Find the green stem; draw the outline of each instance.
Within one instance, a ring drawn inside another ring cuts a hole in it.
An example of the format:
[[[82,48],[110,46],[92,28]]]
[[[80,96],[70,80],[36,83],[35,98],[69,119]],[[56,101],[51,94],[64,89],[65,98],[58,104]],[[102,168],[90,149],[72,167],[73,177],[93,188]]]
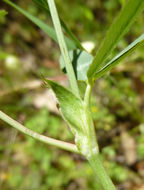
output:
[[[72,65],[69,55],[68,51],[64,38],[60,22],[59,18],[55,4],[54,0],[47,0],[49,7],[53,22],[57,36],[61,52],[66,66],[66,68],[68,75],[71,87],[73,92],[79,97],[80,97],[78,85],[76,79],[76,78]]]
[[[91,112],[90,107],[90,100],[92,88],[92,85],[88,83],[87,86],[84,99],[85,110],[85,114],[84,123],[85,129],[84,129],[86,132],[88,141],[89,153],[90,155],[92,150],[93,151],[94,151],[98,153],[99,152],[99,148],[97,143],[95,131],[94,125]]]
[[[0,119],[4,121],[16,129],[27,135],[28,135],[34,138],[35,139],[36,139],[47,144],[56,146],[56,147],[69,151],[77,153],[79,153],[77,149],[76,145],[69,143],[58,140],[48,137],[47,137],[43,135],[41,135],[27,128],[18,122],[11,118],[7,115],[1,111],[0,112]]]
[[[99,151],[98,144],[96,139],[94,127],[93,122],[91,117],[90,106],[90,98],[92,87],[92,85],[88,83],[85,94],[84,101],[86,108],[86,113],[87,121],[89,129],[88,135],[88,139],[89,155],[85,155],[87,158],[93,170],[96,175],[96,176],[99,180],[104,189],[105,190],[115,190],[115,188],[110,178],[107,174],[99,157]]]
[[[100,158],[98,154],[94,154],[94,155],[92,154],[88,159],[89,162],[93,170],[96,175],[96,176],[101,184],[104,190],[116,190],[116,189],[113,183],[105,170],[105,169]]]

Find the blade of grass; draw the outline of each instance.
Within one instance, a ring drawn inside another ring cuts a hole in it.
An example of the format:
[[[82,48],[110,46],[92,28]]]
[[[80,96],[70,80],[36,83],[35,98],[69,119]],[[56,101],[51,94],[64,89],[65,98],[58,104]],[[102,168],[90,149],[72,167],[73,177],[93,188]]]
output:
[[[116,19],[114,23],[113,23],[108,31],[106,36],[103,42],[95,56],[93,61],[89,69],[87,74],[90,81],[92,81],[95,74],[95,73],[105,65],[104,62],[109,55],[112,51],[118,42],[124,35],[128,30],[132,24],[144,8],[144,1],[142,0],[129,0],[121,11],[119,15]]]
[[[4,112],[0,111],[0,119],[4,121],[16,129],[25,134],[29,136],[33,137],[33,138],[50,145],[53,145],[59,148],[69,151],[77,153],[79,153],[77,149],[76,145],[69,143],[58,140],[48,137],[47,137],[43,135],[41,135],[27,128],[7,115]]]
[[[58,42],[55,30],[51,27],[49,26],[45,23],[39,19],[32,15],[27,11],[21,8],[12,2],[8,0],[3,0],[4,2],[8,4],[14,8],[30,20],[36,25],[43,31],[48,35],[56,42],[58,43]],[[73,41],[69,40],[66,36],[65,39],[68,49],[75,49],[76,47]]]
[[[144,34],[142,35],[133,42],[122,51],[111,60],[99,71],[95,74],[94,78],[97,79],[101,77],[107,72],[113,68],[115,66],[122,60],[133,52],[139,47],[142,45],[144,45]]]
[[[67,48],[64,38],[60,22],[59,18],[55,4],[54,0],[47,0],[49,7],[51,15],[55,29],[57,36],[60,48],[65,64],[69,79],[72,90],[78,97],[80,97],[78,85],[76,79],[76,78],[73,67],[72,66],[72,62],[71,62],[69,54]]]
[[[61,18],[60,20],[61,24],[65,31],[73,41],[75,43],[76,47],[82,50],[84,50],[84,49],[80,42],[77,38],[67,26]],[[42,1],[44,0],[33,0],[33,2],[39,6],[40,7],[42,7],[40,8],[46,12],[46,14],[50,15],[50,12],[47,4],[47,0]]]

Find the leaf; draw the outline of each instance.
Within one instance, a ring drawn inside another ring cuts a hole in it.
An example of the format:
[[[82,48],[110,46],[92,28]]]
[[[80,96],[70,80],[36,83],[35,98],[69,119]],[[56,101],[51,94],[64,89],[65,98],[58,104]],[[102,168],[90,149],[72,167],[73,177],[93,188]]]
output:
[[[80,99],[71,92],[62,86],[50,80],[46,80],[45,78],[45,81],[48,85],[53,90],[56,95],[59,105],[59,109],[64,119],[67,123],[71,129],[72,132],[75,136],[75,141],[79,150],[82,154],[87,154],[88,150],[88,143],[89,127],[87,126],[86,115],[86,110],[84,105],[81,99]],[[94,134],[93,135],[94,137]]]
[[[92,63],[93,57],[92,55],[85,51],[82,51],[78,49],[77,50],[69,51],[69,55],[76,75],[77,80],[86,81],[87,79],[87,72],[90,64]],[[65,63],[62,56],[60,58],[60,66],[63,71],[66,72],[65,65]]]
[[[57,83],[50,80],[45,80],[46,82],[52,89],[56,95],[59,105],[60,112],[61,112],[65,119],[74,130],[81,130],[81,123],[80,116],[82,111],[83,113],[83,105],[82,101],[68,90],[62,86],[58,84]]]
[[[29,19],[30,20],[36,25],[43,31],[47,34],[55,41],[58,43],[57,36],[56,38],[56,33],[54,29],[52,27],[48,26],[49,25],[43,22],[43,21],[32,15],[27,11],[26,11],[18,6],[12,2],[8,0],[4,0],[4,2],[5,2],[14,8]],[[75,49],[76,47],[74,43],[66,37],[65,38],[65,39],[68,49]]]
[[[133,42],[122,51],[111,60],[99,71],[95,74],[95,79],[99,78],[104,75],[104,74],[110,70],[115,66],[122,60],[133,52],[134,52],[135,49],[144,44],[144,34],[142,35]]]
[[[83,49],[84,49],[80,42],[77,38],[66,25],[62,19],[60,19],[61,24],[65,31],[72,39],[75,43],[75,45],[78,47],[76,48]],[[50,12],[48,7],[47,0],[33,0],[33,2],[35,2],[38,6],[42,8],[42,10],[44,10],[50,17]]]
[[[95,79],[95,76],[98,71],[105,65],[104,62],[109,55],[112,51],[118,42],[124,35],[128,30],[132,24],[144,8],[144,1],[142,0],[129,0],[121,11],[119,15],[116,19],[114,23],[113,23],[108,31],[106,36],[95,57],[87,73],[89,80]]]

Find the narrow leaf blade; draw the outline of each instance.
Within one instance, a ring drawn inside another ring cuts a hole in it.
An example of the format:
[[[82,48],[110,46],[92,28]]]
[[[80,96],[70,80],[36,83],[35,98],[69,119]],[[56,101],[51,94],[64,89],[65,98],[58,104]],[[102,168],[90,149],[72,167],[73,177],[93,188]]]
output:
[[[118,42],[124,35],[128,30],[132,24],[144,8],[144,1],[142,0],[129,0],[118,16],[115,21],[111,26],[108,32],[94,59],[87,73],[89,80],[91,80],[96,73],[105,65],[104,62],[109,55],[112,51]]]
[[[80,130],[81,126],[80,116],[81,114],[82,109],[83,111],[83,106],[82,101],[71,92],[62,86],[55,82],[50,80],[46,80],[45,78],[45,81],[48,85],[54,92],[56,95],[59,105],[60,110],[65,119],[74,130]]]
[[[85,114],[85,108],[83,102],[71,92],[62,86],[50,80],[45,80],[45,81],[48,85],[53,90],[56,95],[59,105],[59,109],[65,121],[66,121],[75,137],[75,141],[79,150],[82,154],[86,154],[88,150],[88,137],[87,139],[88,134],[87,130],[84,128],[89,128],[84,125],[86,125],[85,120],[86,115]]]
[[[135,49],[144,44],[144,34],[142,35],[133,42],[122,51],[111,60],[99,71],[95,74],[94,78],[97,79],[101,77],[107,72],[113,68],[115,66],[122,60],[133,52],[135,51]]]
[[[52,27],[48,26],[48,24],[46,24],[42,21],[36,17],[32,15],[28,12],[18,6],[12,2],[8,0],[4,0],[4,2],[5,2],[14,8],[30,20],[36,25],[43,31],[48,35],[55,41],[58,43],[58,42],[55,31]],[[75,49],[76,47],[74,43],[66,37],[65,38],[68,49]]]

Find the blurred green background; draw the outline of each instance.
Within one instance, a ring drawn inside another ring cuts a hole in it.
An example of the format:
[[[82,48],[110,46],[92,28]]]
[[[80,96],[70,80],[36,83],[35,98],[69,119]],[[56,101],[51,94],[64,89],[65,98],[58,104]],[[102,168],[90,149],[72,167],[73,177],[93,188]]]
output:
[[[64,85],[68,84],[67,79],[59,68],[59,57],[60,55],[58,47],[49,37],[17,11],[0,1],[0,9],[4,9],[9,13],[0,20],[0,109],[29,128],[42,134],[66,141],[70,142],[74,142],[72,134],[58,113],[55,104],[55,100],[48,89],[41,82],[41,75],[51,78]],[[118,190],[144,190],[144,47],[141,47],[114,69],[112,70],[111,75],[107,75],[96,82],[93,92],[91,108],[101,152],[101,157],[103,161],[104,165],[115,184]],[[101,188],[89,165],[82,156],[67,152],[44,144],[22,134],[13,129],[0,120],[0,190],[7,190],[100,190]],[[96,44],[93,53],[95,53],[105,35],[106,31],[121,8],[127,0],[64,0],[66,1],[56,0],[58,11],[61,17],[81,42],[90,42]],[[124,39],[120,41],[112,56],[125,47],[144,31],[144,13],[135,23]],[[45,13],[30,0],[15,0],[14,2],[39,18],[50,24],[51,20]]]

